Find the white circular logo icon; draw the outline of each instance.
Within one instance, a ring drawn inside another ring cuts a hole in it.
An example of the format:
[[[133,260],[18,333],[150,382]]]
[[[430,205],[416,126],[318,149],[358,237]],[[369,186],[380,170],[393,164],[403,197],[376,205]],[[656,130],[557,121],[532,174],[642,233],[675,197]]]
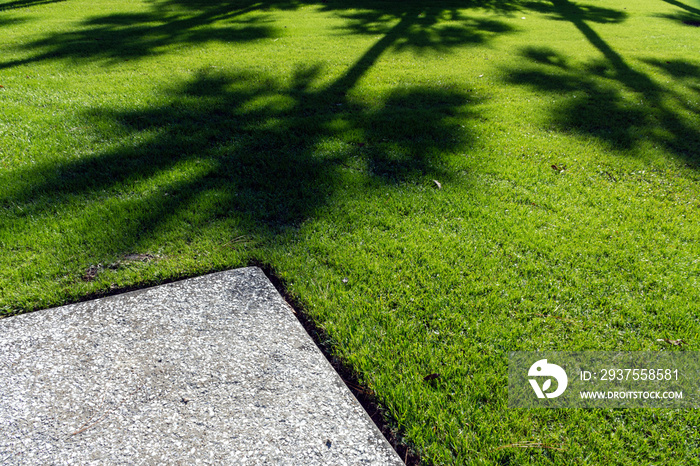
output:
[[[530,368],[528,372],[528,376],[533,377],[547,377],[541,387],[536,379],[528,379],[538,398],[555,398],[561,395],[565,390],[568,384],[568,378],[565,371],[559,365],[547,363],[547,359],[542,359],[534,363]],[[547,393],[552,384],[552,377],[557,381],[557,387],[555,391],[551,393]]]

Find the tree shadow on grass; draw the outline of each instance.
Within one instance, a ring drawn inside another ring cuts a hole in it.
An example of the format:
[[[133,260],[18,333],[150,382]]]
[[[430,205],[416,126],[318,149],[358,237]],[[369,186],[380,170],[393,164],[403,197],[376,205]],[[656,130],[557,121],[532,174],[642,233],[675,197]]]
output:
[[[473,103],[463,90],[436,86],[404,86],[382,93],[371,105],[349,97],[350,92],[384,52],[402,43],[417,48],[440,49],[443,40],[452,46],[482,43],[507,28],[493,21],[484,23],[460,17],[462,31],[436,35],[424,42],[419,30],[428,26],[419,19],[443,14],[433,4],[400,13],[384,26],[383,35],[336,80],[322,87],[324,69],[315,63],[301,63],[289,81],[270,75],[246,72],[218,73],[203,69],[196,78],[172,87],[164,104],[132,111],[102,110],[91,112],[93,121],[117,122],[126,134],[124,144],[115,149],[58,163],[54,162],[5,174],[16,179],[42,180],[28,184],[17,184],[0,203],[13,208],[19,216],[45,217],[69,207],[74,200],[107,197],[121,219],[111,220],[98,215],[83,223],[81,235],[97,257],[137,251],[144,240],[156,238],[173,218],[190,223],[194,229],[222,220],[259,239],[270,239],[297,227],[326,207],[348,182],[361,183],[367,190],[410,183],[431,184],[431,179],[450,180],[445,157],[467,144],[471,137],[458,121],[474,115]],[[91,26],[109,25],[110,30],[122,24],[136,36],[121,39],[113,33],[119,47],[88,50],[97,57],[145,54],[156,47],[145,31],[144,18],[112,15],[90,21]],[[169,41],[177,34],[186,42],[201,40],[186,33],[191,28],[170,25]],[[237,11],[206,9],[206,18],[237,16]],[[134,195],[140,186],[172,177],[147,194]],[[60,41],[55,48],[65,56],[79,53]],[[205,17],[196,12],[194,22],[201,23]],[[125,41],[135,41],[130,50]]]
[[[19,9],[26,8],[34,6],[43,5],[53,3],[57,3],[67,1],[65,0],[14,0],[16,1],[4,2],[0,2],[0,12],[7,10]]]
[[[164,9],[161,4],[155,4],[150,12],[112,14],[86,19],[75,31],[53,33],[24,45],[22,50],[34,53],[29,57],[0,64],[0,69],[31,63],[61,59],[106,60],[113,63],[128,59],[136,59],[168,53],[167,47],[178,44],[189,45],[203,45],[210,42],[243,42],[275,36],[277,32],[266,20],[264,13],[251,17],[238,18],[258,10],[257,6],[233,10],[226,4],[215,4],[195,12]],[[219,27],[210,27],[216,23]]]
[[[468,101],[459,92],[421,87],[391,91],[376,107],[370,108],[346,100],[339,106],[323,93],[307,88],[314,81],[302,70],[296,83],[288,87],[272,78],[261,81],[259,74],[203,74],[180,87],[169,104],[141,111],[117,112],[96,112],[95,117],[118,121],[134,138],[143,133],[158,134],[156,138],[135,147],[128,144],[115,150],[61,164],[35,168],[28,177],[44,181],[12,193],[0,203],[15,206],[25,216],[44,216],[79,197],[91,198],[105,192],[118,201],[120,210],[137,213],[130,220],[130,227],[102,224],[100,228],[122,228],[116,245],[123,253],[138,250],[141,239],[149,238],[175,214],[194,209],[201,222],[210,222],[225,217],[234,218],[246,233],[259,239],[270,238],[297,227],[329,202],[347,177],[363,179],[369,191],[377,186],[426,181],[435,178],[447,181],[451,177],[445,167],[444,153],[454,149],[469,139],[459,124],[449,121]],[[180,177],[145,197],[124,195],[134,187],[176,172]],[[93,238],[96,218],[85,224],[84,238]],[[215,203],[202,204],[197,200],[203,196],[216,196]],[[257,101],[268,101],[264,106],[253,105]]]
[[[512,29],[500,21],[470,18],[463,13],[463,8],[476,8],[501,12],[515,10],[520,0],[474,0],[467,2],[444,1],[422,2],[399,2],[358,0],[350,1],[243,1],[239,0],[219,1],[202,1],[167,0],[151,2],[149,12],[112,14],[87,19],[74,31],[50,34],[23,46],[22,50],[33,53],[27,58],[0,63],[0,69],[47,60],[68,59],[105,59],[110,62],[147,57],[166,53],[168,45],[199,45],[209,42],[239,43],[261,39],[281,37],[282,32],[268,19],[274,10],[294,10],[304,6],[315,6],[322,12],[333,12],[349,21],[344,33],[386,34],[390,30],[394,38],[401,32],[400,40],[393,41],[393,47],[408,47],[420,50],[433,49],[445,51],[454,46],[482,42],[487,34],[507,32]],[[451,20],[451,25],[440,25],[446,19]]]
[[[619,18],[613,13],[600,13],[591,18],[589,10],[567,0],[552,0],[551,6],[541,7],[560,19],[571,22],[602,55],[601,59],[596,59],[584,64],[571,64],[564,55],[549,47],[526,47],[522,49],[522,56],[530,61],[532,67],[515,69],[508,72],[510,83],[529,86],[541,92],[556,94],[560,102],[552,110],[551,118],[554,124],[563,131],[571,131],[594,136],[607,143],[613,149],[632,149],[647,141],[660,145],[677,157],[696,164],[698,158],[697,147],[700,147],[700,128],[693,124],[687,113],[697,114],[698,110],[695,106],[688,107],[687,101],[628,64],[624,57],[612,48],[588,23],[598,18]],[[663,67],[669,74],[694,73],[698,67],[689,63],[676,61]]]
[[[28,18],[6,18],[0,17],[0,28],[7,26],[13,26],[28,22]]]

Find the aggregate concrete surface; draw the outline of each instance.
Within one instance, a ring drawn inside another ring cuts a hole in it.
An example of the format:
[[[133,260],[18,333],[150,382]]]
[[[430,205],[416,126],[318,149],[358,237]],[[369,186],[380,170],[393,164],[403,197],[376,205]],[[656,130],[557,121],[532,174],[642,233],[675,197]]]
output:
[[[222,272],[129,293],[0,320],[0,464],[160,464],[395,465],[403,464],[294,316],[293,312],[260,269],[253,267]]]

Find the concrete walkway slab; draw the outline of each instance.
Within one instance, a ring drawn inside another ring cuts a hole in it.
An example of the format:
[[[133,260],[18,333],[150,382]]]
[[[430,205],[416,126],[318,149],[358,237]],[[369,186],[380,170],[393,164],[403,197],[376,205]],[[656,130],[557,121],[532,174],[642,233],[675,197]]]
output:
[[[247,268],[214,274],[129,293],[0,320],[0,464],[164,464],[387,465],[403,464],[293,315],[291,310],[259,268]]]

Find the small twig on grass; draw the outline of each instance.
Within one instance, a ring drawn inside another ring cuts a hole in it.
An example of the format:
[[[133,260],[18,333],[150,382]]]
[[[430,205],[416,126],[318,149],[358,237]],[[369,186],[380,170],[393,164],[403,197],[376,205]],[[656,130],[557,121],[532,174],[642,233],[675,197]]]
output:
[[[495,451],[507,448],[540,448],[553,450],[558,451],[566,451],[566,449],[559,446],[548,445],[541,442],[536,442],[519,442],[511,444],[501,446],[494,449]]]
[[[617,182],[617,179],[607,171],[602,172],[609,177],[611,181],[616,182]]]
[[[562,321],[565,322],[577,325],[580,325],[580,323],[576,321],[569,319],[557,316],[541,314],[534,314],[535,316],[545,318],[549,318],[549,317],[557,319]]]
[[[368,392],[363,389],[363,388],[356,385],[352,383],[347,381],[348,380],[343,380],[346,385],[360,393],[367,395],[371,395],[372,394]]]
[[[238,244],[246,244],[251,242],[250,238],[244,235],[242,235],[236,237],[224,244],[222,246],[226,246]]]

